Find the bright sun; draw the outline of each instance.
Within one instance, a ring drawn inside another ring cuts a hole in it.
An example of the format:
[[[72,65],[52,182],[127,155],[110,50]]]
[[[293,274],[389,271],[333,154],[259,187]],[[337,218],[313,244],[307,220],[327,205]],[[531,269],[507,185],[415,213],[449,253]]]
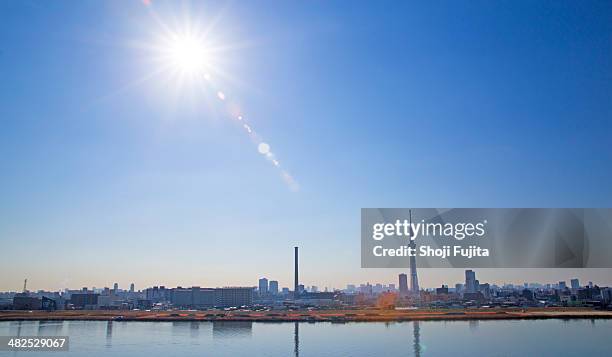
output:
[[[189,35],[175,35],[169,43],[168,53],[169,59],[173,67],[184,73],[191,74],[195,74],[205,69],[207,65],[207,51],[202,39]]]

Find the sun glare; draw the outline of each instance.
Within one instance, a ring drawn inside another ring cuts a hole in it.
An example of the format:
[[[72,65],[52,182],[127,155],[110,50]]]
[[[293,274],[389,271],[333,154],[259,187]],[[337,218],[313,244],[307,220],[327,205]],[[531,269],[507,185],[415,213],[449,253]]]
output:
[[[207,51],[202,39],[189,35],[175,35],[169,43],[168,56],[173,67],[178,70],[185,73],[192,74],[202,71],[204,71],[207,65]]]
[[[245,85],[240,79],[229,74],[223,66],[227,59],[223,54],[249,45],[249,43],[233,44],[218,36],[213,30],[219,19],[215,17],[206,22],[188,17],[179,24],[170,25],[161,19],[151,5],[147,3],[155,22],[160,26],[159,31],[155,36],[155,41],[148,44],[133,44],[139,48],[143,48],[149,51],[145,57],[154,66],[154,70],[131,85],[137,85],[154,77],[163,76],[160,86],[177,107],[182,107],[186,99],[200,110],[200,104],[214,109],[215,117],[220,104],[229,118],[239,121],[239,127],[251,140],[256,146],[257,151],[278,170],[283,180],[292,191],[299,190],[299,185],[277,158],[270,145],[262,139],[255,129],[249,117],[244,114],[232,94],[225,91],[225,83]],[[201,23],[210,23],[202,28]]]

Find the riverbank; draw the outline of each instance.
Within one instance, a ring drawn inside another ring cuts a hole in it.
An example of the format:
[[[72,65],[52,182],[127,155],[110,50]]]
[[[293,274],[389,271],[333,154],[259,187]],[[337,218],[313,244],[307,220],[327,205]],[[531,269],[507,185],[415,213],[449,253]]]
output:
[[[293,322],[297,321],[316,322],[376,322],[426,320],[489,320],[512,319],[612,319],[612,311],[603,311],[586,308],[541,308],[519,309],[486,309],[387,310],[377,309],[343,310],[294,311],[268,311],[264,312],[211,310],[207,311],[141,311],[91,310],[39,311],[18,311],[10,310],[0,311],[0,321],[47,320],[141,321],[242,321],[265,322]]]

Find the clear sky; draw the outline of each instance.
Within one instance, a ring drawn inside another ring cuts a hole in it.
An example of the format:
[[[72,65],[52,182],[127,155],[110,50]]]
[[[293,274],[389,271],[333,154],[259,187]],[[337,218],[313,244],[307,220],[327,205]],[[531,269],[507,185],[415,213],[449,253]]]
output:
[[[19,290],[26,276],[32,289],[136,284],[137,289],[152,285],[187,286],[255,285],[259,276],[280,280],[281,286],[292,286],[292,246],[300,245],[303,284],[342,287],[347,283],[396,282],[398,270],[360,269],[360,207],[611,207],[612,194],[612,2],[515,1],[355,2],[302,1],[164,2],[125,1],[0,1],[0,290]],[[214,51],[213,89],[200,78],[178,80],[176,74],[160,70],[159,43],[165,28],[175,32],[185,28],[204,29]],[[575,277],[612,285],[612,270],[496,270],[478,272],[481,281],[553,281]],[[247,118],[300,188],[291,190],[279,169],[266,160],[237,121],[228,115],[227,106]],[[463,280],[463,270],[420,270],[421,286],[430,287]],[[217,90],[222,90],[227,101],[218,101]]]

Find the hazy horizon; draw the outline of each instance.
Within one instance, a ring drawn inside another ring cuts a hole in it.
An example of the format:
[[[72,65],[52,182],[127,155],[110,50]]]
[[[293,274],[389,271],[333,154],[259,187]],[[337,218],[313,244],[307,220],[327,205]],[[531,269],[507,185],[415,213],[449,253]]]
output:
[[[612,2],[579,2],[360,3],[255,1],[251,2],[173,2],[155,1],[41,2],[0,1],[0,131],[0,291],[20,291],[26,277],[31,290],[111,286],[115,281],[125,288],[133,281],[138,289],[153,285],[194,286],[254,285],[262,276],[292,287],[293,246],[299,246],[302,284],[343,288],[348,283],[396,283],[399,269],[360,269],[360,208],[372,207],[610,207],[612,202],[612,108],[610,100],[612,92]],[[187,30],[204,34],[212,52],[207,75],[180,72],[164,61],[164,35]],[[612,269],[523,269],[476,270],[481,282],[553,282],[574,278],[612,286]],[[419,269],[422,288],[464,281],[464,269]]]
[[[135,283],[135,289],[140,290],[155,286],[164,286],[170,288],[179,286],[186,287],[197,286],[204,287],[249,286],[257,287],[258,279],[263,277],[279,281],[279,289],[285,287],[293,291],[293,271],[289,273],[262,275],[250,280],[245,277],[235,281],[223,281],[223,278],[212,279],[208,278],[194,279],[167,278],[160,280],[150,277],[143,281],[132,281],[124,276],[117,280],[107,281],[103,278],[96,280],[102,284],[66,280],[56,285],[46,282],[42,285],[37,281],[28,278],[28,290],[33,291],[41,290],[56,291],[66,288],[73,289],[79,289],[83,287],[100,289],[105,287],[112,288],[114,283],[118,283],[120,289],[128,290],[131,283]],[[612,279],[609,273],[609,269],[473,269],[481,283],[487,283],[501,285],[506,283],[518,285],[529,283],[554,284],[564,280],[569,287],[570,279],[579,278],[581,286],[585,286],[590,281],[599,286],[612,286]],[[327,280],[317,281],[310,278],[299,282],[308,287],[315,285],[322,291],[326,287],[340,289],[345,289],[348,283],[358,285],[368,283],[373,284],[380,283],[386,285],[391,283],[398,287],[398,273],[409,273],[408,269],[363,269],[374,271],[378,270],[386,272],[381,274],[362,274],[365,280],[352,279],[342,284],[332,284]],[[454,289],[455,283],[465,283],[464,269],[448,269],[420,268],[418,271],[421,288],[426,289],[440,287],[443,283]],[[0,291],[21,291],[23,284],[23,279],[15,282],[15,288]],[[535,274],[544,278],[540,281],[530,277]],[[520,274],[524,276],[523,280],[516,277]]]

